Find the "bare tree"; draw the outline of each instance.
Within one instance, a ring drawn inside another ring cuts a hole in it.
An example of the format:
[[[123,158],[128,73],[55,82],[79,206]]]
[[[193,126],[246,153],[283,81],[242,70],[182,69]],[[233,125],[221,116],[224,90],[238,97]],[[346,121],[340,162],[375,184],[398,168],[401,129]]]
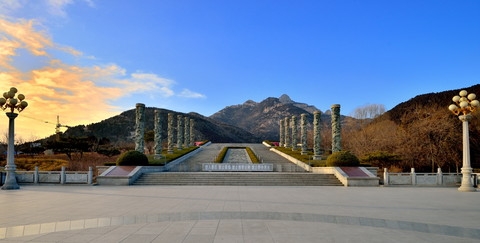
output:
[[[385,113],[385,109],[384,105],[380,104],[370,104],[362,106],[356,108],[351,116],[357,119],[371,119],[375,118],[384,113]]]

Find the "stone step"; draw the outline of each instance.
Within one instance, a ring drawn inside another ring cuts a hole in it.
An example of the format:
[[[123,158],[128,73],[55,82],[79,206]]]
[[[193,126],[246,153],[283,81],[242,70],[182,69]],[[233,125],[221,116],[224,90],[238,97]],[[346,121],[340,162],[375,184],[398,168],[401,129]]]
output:
[[[147,173],[142,175],[133,185],[238,185],[277,186],[342,186],[342,184],[334,175],[324,174],[300,173],[250,172],[166,172],[161,173]]]

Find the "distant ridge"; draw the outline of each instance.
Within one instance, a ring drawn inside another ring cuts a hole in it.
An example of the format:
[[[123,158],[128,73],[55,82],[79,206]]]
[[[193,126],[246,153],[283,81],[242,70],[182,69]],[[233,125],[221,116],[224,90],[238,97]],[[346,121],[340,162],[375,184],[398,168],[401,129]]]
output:
[[[240,143],[244,142],[248,143],[261,141],[257,136],[245,130],[229,124],[222,123],[194,112],[186,114],[164,109],[150,107],[145,108],[145,131],[152,131],[154,128],[154,110],[160,110],[163,134],[162,138],[165,142],[167,138],[167,121],[168,113],[173,113],[175,116],[180,115],[191,118],[195,120],[194,130],[195,129],[196,141],[207,140],[214,142],[236,142]],[[85,137],[90,136],[94,136],[99,139],[106,138],[115,143],[126,143],[134,141],[135,127],[135,109],[131,109],[120,114],[97,123],[93,123],[85,126],[83,125],[73,127],[65,131],[65,136]],[[176,129],[176,122],[174,126]]]
[[[210,116],[211,119],[236,126],[255,134],[264,140],[268,140],[277,141],[279,134],[279,120],[286,117],[299,116],[304,113],[307,114],[307,118],[311,123],[313,120],[313,113],[320,110],[315,107],[315,106],[293,101],[287,94],[283,94],[278,98],[270,97],[258,103],[252,100],[248,100],[242,104],[236,105],[228,106]],[[324,117],[324,119],[329,120],[329,117]]]

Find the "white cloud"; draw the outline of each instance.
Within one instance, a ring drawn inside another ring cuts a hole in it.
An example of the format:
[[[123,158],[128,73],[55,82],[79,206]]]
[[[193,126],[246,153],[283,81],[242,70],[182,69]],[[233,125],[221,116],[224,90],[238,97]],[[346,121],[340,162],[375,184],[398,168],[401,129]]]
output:
[[[47,11],[51,14],[56,16],[65,17],[67,16],[65,9],[67,5],[71,4],[75,1],[71,0],[48,0],[46,1],[47,5]]]
[[[23,0],[4,0],[0,1],[0,14],[8,15],[9,14],[21,8],[22,8],[25,3],[25,1]]]
[[[93,0],[46,0],[47,7],[47,11],[51,14],[56,16],[65,17],[67,16],[66,8],[68,5],[72,5],[76,2],[84,2],[90,7],[95,7],[95,4]]]
[[[206,96],[205,95],[200,93],[194,92],[188,89],[183,89],[181,93],[177,96],[188,98],[206,98]]]

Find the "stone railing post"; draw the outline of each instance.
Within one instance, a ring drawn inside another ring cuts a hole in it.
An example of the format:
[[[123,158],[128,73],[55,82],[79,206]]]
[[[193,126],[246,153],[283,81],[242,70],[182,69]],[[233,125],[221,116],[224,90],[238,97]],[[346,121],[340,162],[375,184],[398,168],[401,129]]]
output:
[[[412,185],[415,186],[416,184],[416,177],[415,168],[411,168],[411,177]]]
[[[60,184],[65,184],[66,182],[66,175],[65,166],[63,166],[61,167],[60,180]]]
[[[384,168],[384,174],[383,172],[384,176],[384,186],[388,186],[389,184],[389,174],[387,168]]]
[[[37,166],[35,166],[34,175],[34,182],[35,184],[39,183],[39,167]]]
[[[438,168],[437,171],[437,185],[442,185],[443,183],[443,174],[441,168]]]
[[[90,165],[89,167],[89,170],[87,176],[87,184],[92,184],[93,182],[93,169]]]

